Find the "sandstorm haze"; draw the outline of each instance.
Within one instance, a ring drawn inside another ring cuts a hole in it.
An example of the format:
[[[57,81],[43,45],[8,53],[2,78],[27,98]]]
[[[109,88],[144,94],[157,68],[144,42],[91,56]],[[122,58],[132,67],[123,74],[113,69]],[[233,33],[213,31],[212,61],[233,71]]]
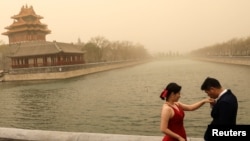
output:
[[[83,42],[87,42],[93,37],[102,36],[111,41],[122,41],[126,40],[135,43],[140,43],[150,52],[168,52],[170,51],[184,53],[217,43],[225,42],[233,38],[244,38],[250,36],[250,20],[249,16],[250,10],[250,0],[159,0],[72,0],[68,1],[50,0],[2,0],[0,3],[0,18],[1,16],[0,29],[1,33],[6,31],[5,27],[11,25],[13,21],[10,17],[19,13],[23,5],[32,6],[37,14],[45,17],[40,22],[47,24],[52,33],[47,36],[47,41],[73,42],[77,42],[78,38]],[[8,37],[1,34],[0,39],[8,44]]]

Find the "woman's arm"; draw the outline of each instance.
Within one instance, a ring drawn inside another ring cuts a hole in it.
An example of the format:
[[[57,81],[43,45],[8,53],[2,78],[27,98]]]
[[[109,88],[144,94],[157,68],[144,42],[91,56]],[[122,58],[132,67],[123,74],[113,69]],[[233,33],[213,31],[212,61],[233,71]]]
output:
[[[178,102],[179,106],[185,111],[193,111],[199,108],[206,103],[210,103],[214,102],[214,99],[208,98],[204,98],[206,99],[202,99],[202,100],[190,105]]]
[[[186,140],[179,135],[173,132],[168,128],[168,124],[169,120],[173,115],[173,112],[171,108],[166,106],[163,106],[161,114],[161,121],[160,128],[161,132],[170,136],[179,140],[180,141],[184,141]]]

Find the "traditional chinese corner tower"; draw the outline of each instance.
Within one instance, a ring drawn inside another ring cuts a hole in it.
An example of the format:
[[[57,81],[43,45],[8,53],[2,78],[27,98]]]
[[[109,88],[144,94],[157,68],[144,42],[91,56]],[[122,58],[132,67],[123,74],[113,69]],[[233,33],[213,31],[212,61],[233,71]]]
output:
[[[44,18],[36,14],[32,6],[29,7],[24,5],[18,15],[15,15],[11,17],[15,21],[11,25],[5,28],[9,31],[2,33],[3,35],[7,35],[9,39],[10,54],[8,55],[11,60],[11,69],[25,68],[46,67],[60,66],[81,64],[85,64],[84,56],[85,52],[83,51],[77,46],[73,44],[64,43],[53,41],[55,42],[50,42],[46,41],[46,35],[51,33],[46,24],[41,24],[40,19]]]
[[[46,35],[52,32],[47,28],[47,25],[40,22],[40,18],[41,20],[43,17],[39,15],[36,14],[32,6],[28,7],[27,5],[21,8],[21,10],[18,15],[15,15],[11,17],[14,21],[11,25],[6,27],[5,29],[9,30],[8,31],[1,34],[6,35],[9,37],[9,44],[21,42],[26,41],[33,41],[37,40],[42,41],[46,41]]]

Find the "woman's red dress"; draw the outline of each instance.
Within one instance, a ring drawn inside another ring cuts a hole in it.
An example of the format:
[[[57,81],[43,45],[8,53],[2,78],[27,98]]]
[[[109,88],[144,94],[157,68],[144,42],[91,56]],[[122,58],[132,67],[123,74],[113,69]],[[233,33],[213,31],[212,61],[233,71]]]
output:
[[[178,110],[175,108],[171,106],[170,106],[174,111],[174,116],[169,120],[168,124],[168,128],[172,131],[181,136],[185,139],[187,140],[183,122],[185,114],[183,110],[181,110],[183,109],[177,106],[179,110]],[[170,137],[172,136],[165,135],[162,141],[178,141],[177,139]]]

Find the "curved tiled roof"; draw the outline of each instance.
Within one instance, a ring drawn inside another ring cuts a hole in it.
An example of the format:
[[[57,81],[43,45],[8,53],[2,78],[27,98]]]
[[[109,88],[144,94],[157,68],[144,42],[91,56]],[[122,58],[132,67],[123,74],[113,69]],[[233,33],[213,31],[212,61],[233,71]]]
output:
[[[43,17],[39,15],[36,14],[32,6],[28,7],[27,4],[25,7],[24,5],[21,9],[21,10],[18,15],[15,15],[10,18],[17,19],[21,17],[30,16],[31,16],[35,17],[39,19],[42,19]]]
[[[1,34],[4,35],[8,35],[16,32],[29,31],[39,31],[43,32],[47,34],[51,33],[51,30],[48,29],[46,24],[42,24],[40,21],[43,17],[36,15],[35,11],[34,11],[32,6],[28,7],[27,5],[21,8],[21,10],[18,15],[15,15],[11,17],[11,18],[15,19],[13,23],[10,25],[4,28],[9,30]]]
[[[10,45],[13,51],[13,54],[9,57],[17,57],[32,56],[36,56],[49,55],[53,54],[64,53],[69,54],[67,53],[74,54],[83,54],[86,52],[81,51],[79,47],[78,49],[78,46],[72,44],[57,42],[36,41],[35,41],[32,41],[28,42],[24,42]]]

